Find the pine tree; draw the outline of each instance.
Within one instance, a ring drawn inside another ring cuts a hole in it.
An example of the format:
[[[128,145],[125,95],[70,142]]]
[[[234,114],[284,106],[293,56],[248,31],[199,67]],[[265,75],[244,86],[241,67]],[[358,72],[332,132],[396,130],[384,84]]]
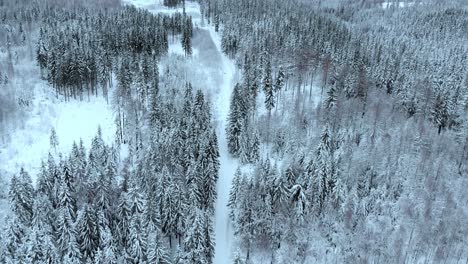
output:
[[[300,222],[302,222],[306,211],[307,205],[307,201],[306,196],[304,192],[304,189],[299,185],[297,184],[292,187],[290,191],[291,193],[291,201],[293,206],[296,219]]]
[[[81,257],[78,244],[76,240],[75,236],[70,236],[70,238],[67,249],[66,250],[63,255],[62,259],[63,263],[76,264],[78,264],[82,263]]]
[[[70,217],[70,221],[74,221],[76,217],[76,200],[72,191],[70,187],[72,184],[70,180],[69,174],[67,169],[65,169],[65,173],[63,174],[62,178],[58,184],[57,200],[58,206],[61,210],[67,211],[67,217],[69,216]]]
[[[128,194],[126,192],[122,192],[120,196],[118,205],[117,210],[117,217],[118,215],[117,223],[117,237],[120,248],[126,248],[129,242],[130,234],[130,226],[131,210],[129,201],[127,197]]]
[[[5,253],[6,258],[10,263],[14,263],[19,250],[26,235],[27,230],[26,228],[17,217],[13,217],[9,220],[6,231],[6,236],[2,242],[5,243],[5,250],[4,255]]]
[[[47,234],[53,234],[53,224],[55,223],[54,218],[54,213],[51,202],[45,194],[39,194],[35,197],[34,202],[33,209],[32,226],[43,232]]]
[[[280,66],[278,73],[276,77],[276,78],[274,86],[274,93],[276,94],[280,92],[283,89],[285,80],[285,75],[284,70],[282,66]]]
[[[129,257],[128,261],[132,263],[143,263],[147,259],[146,252],[146,240],[142,233],[143,228],[140,217],[139,215],[134,215],[131,217],[130,230],[130,234],[129,247],[127,248]]]
[[[239,205],[237,211],[238,216],[235,223],[235,230],[234,234],[239,236],[241,244],[247,249],[247,260],[250,256],[251,245],[253,240],[254,232],[254,221],[255,223],[254,212],[252,206],[253,202],[252,198],[254,190],[252,180],[249,180],[249,182],[243,185],[245,189],[245,195],[241,196],[238,203]]]
[[[22,168],[20,172],[19,178],[15,176],[12,177],[10,186],[9,195],[10,205],[12,210],[24,226],[30,226],[31,224],[33,213],[32,209],[33,209],[34,190],[32,184],[31,179],[28,173]]]
[[[259,134],[257,130],[254,130],[253,137],[251,141],[250,150],[250,161],[254,163],[257,163],[260,159],[260,143]]]
[[[96,215],[95,214],[88,205],[85,205],[82,210],[79,211],[76,223],[77,237],[77,241],[78,245],[81,250],[82,255],[84,259],[94,259],[94,254],[98,247],[99,243],[99,229]]]
[[[148,235],[148,245],[147,249],[148,263],[163,264],[171,264],[170,256],[169,255],[164,247],[163,243],[159,240],[156,233],[153,232]]]
[[[57,249],[54,243],[54,239],[52,235],[48,234],[47,234],[42,237],[43,243],[42,251],[43,259],[44,263],[59,263],[59,256],[57,252]]]
[[[155,232],[160,232],[161,220],[160,212],[159,210],[158,197],[156,196],[156,192],[155,192],[152,187],[151,189],[147,191],[145,209],[143,213],[143,218],[144,216],[143,223],[145,229],[148,233]]]
[[[219,166],[219,155],[217,142],[217,138],[215,132],[213,131],[210,136],[208,140],[204,144],[203,153],[199,155],[198,166],[198,170],[200,173],[197,185],[201,187],[200,192],[202,194],[202,198],[201,202],[204,204],[204,208],[210,210],[210,211],[214,210],[214,204],[217,196],[216,189],[216,185],[218,180]]]
[[[332,85],[327,93],[327,97],[325,101],[325,107],[328,109],[332,109],[330,108],[336,107],[337,99],[337,94],[336,85]]]
[[[79,261],[81,258],[79,246],[76,240],[76,233],[73,221],[69,211],[64,206],[59,209],[58,214],[57,228],[56,232],[57,242],[57,247],[60,255],[63,261],[72,261],[72,263],[78,263],[77,260]]]
[[[50,147],[55,151],[57,151],[57,148],[59,144],[58,137],[54,128],[52,128],[50,138]]]
[[[280,174],[275,174],[275,176],[273,176],[272,192],[272,203],[276,212],[279,212],[283,206],[286,202],[290,194],[287,178]]]
[[[269,113],[270,114],[272,109],[275,107],[275,99],[274,101],[275,88],[272,83],[271,68],[271,64],[270,60],[267,60],[266,64],[266,68],[264,69],[264,73],[262,83],[262,87],[265,94],[265,106]]]
[[[213,222],[211,218],[211,214],[205,212],[204,217],[204,225],[203,229],[204,237],[204,245],[205,263],[212,264],[215,252],[215,244],[213,240]]]
[[[241,134],[239,142],[240,144],[240,148],[239,150],[240,154],[239,156],[241,163],[246,164],[251,162],[251,142],[249,132],[245,124],[241,133]]]
[[[241,184],[241,178],[242,176],[240,168],[238,167],[235,174],[234,173],[234,178],[232,184],[229,194],[228,206],[229,210],[229,216],[232,222],[236,220],[236,210],[239,200]]]
[[[186,257],[189,263],[196,264],[201,264],[206,263],[205,255],[205,251],[204,226],[202,213],[196,208],[192,210],[191,221],[192,225],[187,231],[186,237],[184,243],[187,253]]]
[[[175,222],[175,217],[176,213],[175,211],[176,203],[174,194],[176,190],[176,184],[174,184],[168,171],[165,168],[163,171],[163,181],[162,185],[167,187],[162,190],[162,198],[161,196],[162,201],[160,211],[161,209],[161,225],[162,231],[167,235],[171,236],[173,231],[176,229]]]
[[[314,175],[311,181],[313,199],[313,203],[317,203],[319,213],[323,207],[327,197],[330,192],[329,183],[330,177],[332,177],[332,170],[333,154],[332,143],[328,127],[325,127],[321,135],[321,139],[314,159],[312,168],[310,168],[311,172],[309,173]]]
[[[269,93],[270,90],[272,93],[273,89],[272,78],[272,74],[271,61],[268,59],[266,59],[265,68],[263,69],[262,82],[262,89],[266,95],[267,94]]]
[[[95,263],[110,264],[116,264],[117,262],[117,251],[116,244],[112,235],[110,228],[106,227],[105,228],[101,228],[99,233],[100,235],[100,248],[102,248],[102,250],[98,249],[98,250],[95,257]]]
[[[444,128],[445,129],[448,125],[449,115],[447,100],[445,96],[441,94],[438,94],[436,98],[434,108],[432,111],[432,119],[435,125],[437,126],[438,130],[438,134],[440,134]]]
[[[185,56],[190,56],[192,53],[192,22],[191,17],[187,17],[189,18],[184,18],[184,21],[182,35],[182,46],[184,50],[185,54]]]
[[[114,174],[112,171],[113,169],[108,167],[111,165],[108,165],[105,173],[100,173],[98,179],[98,183],[95,190],[94,202],[93,203],[95,209],[101,214],[102,214],[102,218],[99,222],[105,221],[107,225],[112,218],[112,203],[111,199],[113,198],[112,189],[113,191],[113,183],[112,185]]]
[[[37,263],[43,261],[43,237],[45,234],[40,230],[36,227],[33,227],[28,234],[26,239],[23,243],[22,247],[20,249],[22,252],[23,257],[21,257],[25,262],[30,263]]]
[[[228,125],[226,129],[227,138],[228,142],[228,147],[230,154],[231,154],[237,157],[240,153],[240,139],[243,127],[241,126],[244,122],[244,118],[246,114],[244,102],[242,98],[241,86],[238,84],[234,87],[233,94],[231,99],[230,108],[230,112],[228,118]]]
[[[44,35],[42,27],[40,29],[39,37],[36,49],[36,59],[41,69],[41,78],[43,75],[43,71],[47,68],[48,62],[48,51],[44,42]]]

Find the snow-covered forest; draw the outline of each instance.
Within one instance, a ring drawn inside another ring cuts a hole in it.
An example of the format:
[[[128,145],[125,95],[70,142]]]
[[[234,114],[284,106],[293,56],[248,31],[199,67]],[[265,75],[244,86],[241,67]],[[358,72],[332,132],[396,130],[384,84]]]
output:
[[[468,263],[468,3],[463,0],[326,0],[0,0],[0,263],[156,263],[160,264],[293,263]]]

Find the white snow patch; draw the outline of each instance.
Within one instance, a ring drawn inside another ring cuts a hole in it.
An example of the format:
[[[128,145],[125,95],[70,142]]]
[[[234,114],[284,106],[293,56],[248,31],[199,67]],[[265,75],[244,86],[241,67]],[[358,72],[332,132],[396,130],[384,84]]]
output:
[[[394,6],[402,8],[407,7],[414,6],[415,2],[383,2],[382,4],[382,8],[384,8],[396,7]]]
[[[155,14],[159,13],[164,14],[171,15],[177,13],[177,12],[182,13],[183,11],[183,6],[181,5],[174,7],[167,7],[163,5],[163,0],[124,0],[124,4],[133,5],[138,8],[146,9],[151,12]],[[198,22],[201,18],[200,7],[197,2],[185,1],[185,11],[187,15],[192,16],[193,22]]]
[[[55,128],[59,142],[57,152],[68,153],[71,149],[73,141],[79,142],[81,137],[86,147],[90,146],[92,138],[97,134],[98,125],[102,127],[103,138],[106,143],[112,143],[115,131],[115,126],[113,120],[113,115],[109,105],[103,97],[91,97],[90,100],[84,99],[84,101],[74,100],[65,102],[61,96],[57,98],[52,88],[42,83],[35,84],[35,93],[33,103],[29,117],[21,127],[11,132],[10,141],[0,146],[0,170],[5,171],[8,178],[12,175],[18,173],[21,167],[25,168],[29,172],[34,181],[42,160],[47,159],[48,152],[50,151],[50,135],[52,128]]]
[[[185,56],[185,52],[182,46],[180,39],[180,37],[175,37],[174,39],[170,39],[169,42],[168,52],[169,54],[173,54]],[[198,49],[194,48],[192,48],[192,53],[191,57],[195,57],[198,56],[199,52]]]

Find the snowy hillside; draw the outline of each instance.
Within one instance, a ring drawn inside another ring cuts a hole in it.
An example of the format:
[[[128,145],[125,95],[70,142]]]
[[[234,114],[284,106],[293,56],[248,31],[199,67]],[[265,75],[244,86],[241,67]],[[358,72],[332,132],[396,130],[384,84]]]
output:
[[[161,264],[352,263],[460,263],[468,259],[468,71],[468,30],[468,5],[462,0],[433,1],[265,0],[84,0],[70,1],[60,0],[0,1],[0,263],[157,263]]]

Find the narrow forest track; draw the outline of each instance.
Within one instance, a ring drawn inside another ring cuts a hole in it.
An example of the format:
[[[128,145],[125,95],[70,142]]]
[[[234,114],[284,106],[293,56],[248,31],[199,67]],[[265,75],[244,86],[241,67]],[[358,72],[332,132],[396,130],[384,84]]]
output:
[[[214,102],[216,108],[215,113],[218,118],[218,133],[220,160],[220,166],[219,177],[217,185],[217,195],[215,219],[215,243],[216,241],[214,263],[218,264],[230,262],[232,248],[233,232],[229,220],[229,212],[227,204],[229,199],[229,194],[236,169],[238,165],[237,160],[230,157],[227,146],[226,131],[226,127],[230,104],[230,99],[233,88],[238,77],[238,73],[237,68],[232,61],[225,56],[221,50],[221,44],[220,37],[211,27],[209,30],[211,37],[215,43],[218,51],[221,56],[223,80],[221,85],[218,89]]]

